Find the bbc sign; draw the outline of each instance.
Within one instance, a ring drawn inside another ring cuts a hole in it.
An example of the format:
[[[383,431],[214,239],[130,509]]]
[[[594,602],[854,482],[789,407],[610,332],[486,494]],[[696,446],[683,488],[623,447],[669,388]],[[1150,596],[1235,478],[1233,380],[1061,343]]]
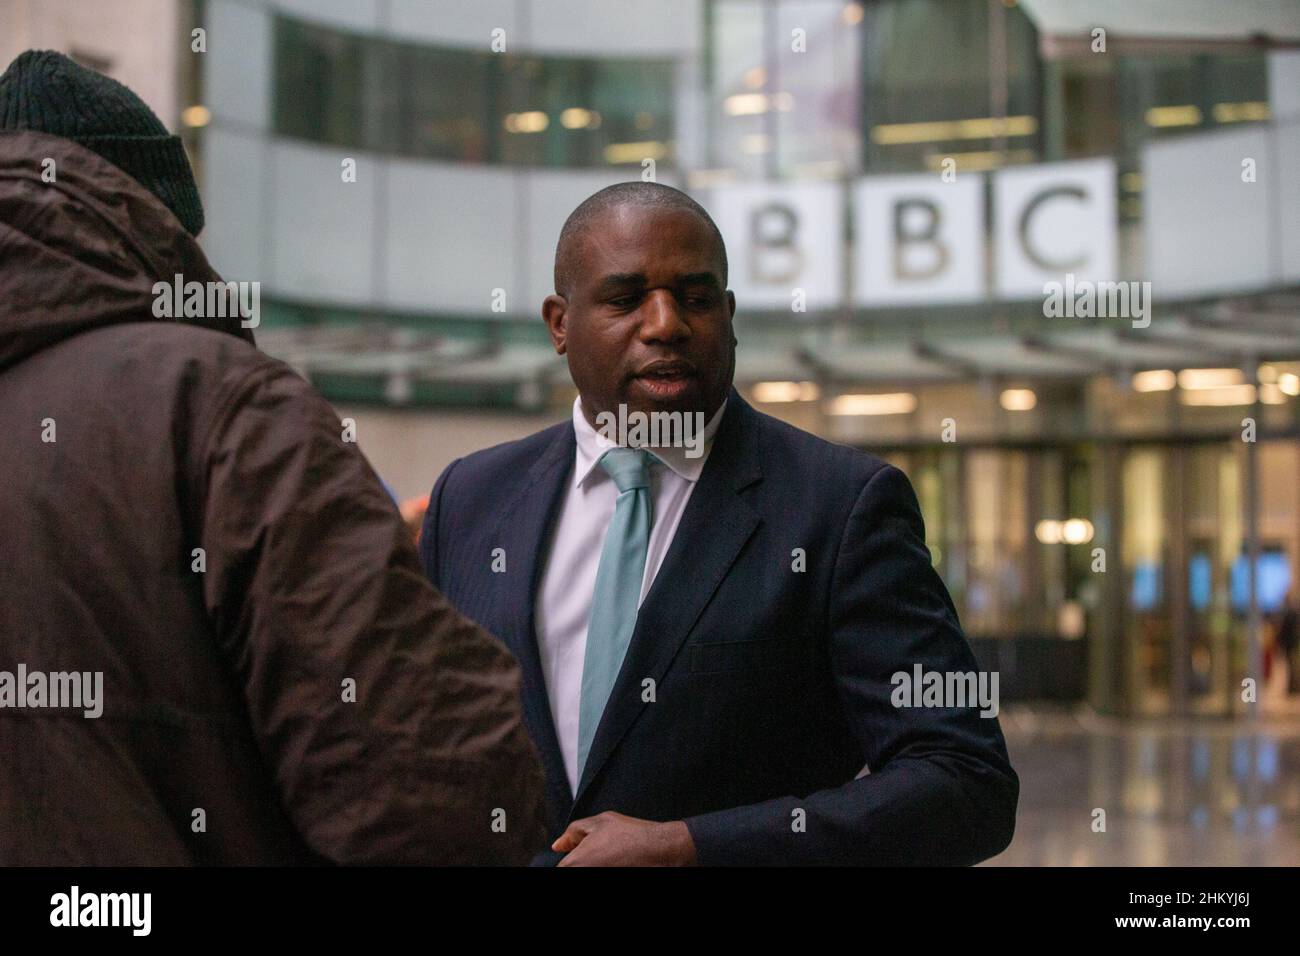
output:
[[[948,304],[1042,298],[1044,285],[1072,273],[1077,280],[1112,281],[1118,279],[1114,162],[1101,159],[1010,168],[987,174],[960,173],[947,183],[937,174],[867,177],[852,184],[847,198],[841,185],[830,183],[748,184],[715,188],[701,198],[724,234],[731,265],[731,286],[742,306],[787,310],[801,305],[810,311],[839,307],[848,296],[854,305],[877,307],[916,304]],[[852,240],[844,217],[851,211]]]

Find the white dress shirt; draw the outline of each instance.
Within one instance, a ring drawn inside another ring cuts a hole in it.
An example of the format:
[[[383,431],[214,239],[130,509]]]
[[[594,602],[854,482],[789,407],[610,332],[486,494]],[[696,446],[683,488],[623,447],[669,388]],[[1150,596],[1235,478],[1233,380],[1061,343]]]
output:
[[[604,538],[614,513],[618,493],[615,483],[597,463],[607,449],[617,447],[586,420],[579,397],[574,403],[573,422],[576,438],[575,468],[558,515],[539,588],[535,610],[538,645],[553,720],[571,789],[576,793],[580,695],[589,617]],[[687,448],[653,448],[650,475],[652,522],[640,600],[644,600],[670,546],[684,510],[708,458],[714,436],[726,407],[725,401],[705,427],[703,453],[698,457],[686,457]]]

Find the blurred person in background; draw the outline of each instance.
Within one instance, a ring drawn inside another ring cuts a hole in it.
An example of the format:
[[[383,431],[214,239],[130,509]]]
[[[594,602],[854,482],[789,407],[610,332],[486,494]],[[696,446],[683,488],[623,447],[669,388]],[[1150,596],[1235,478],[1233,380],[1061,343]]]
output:
[[[404,523],[389,496],[326,402],[294,371],[259,351],[239,315],[157,319],[155,282],[219,282],[196,242],[204,213],[182,144],[131,90],[54,52],[26,52],[0,78],[0,431],[6,438],[0,485],[0,864],[512,863],[528,860],[541,842],[541,770],[521,718],[518,667],[500,642],[459,614],[423,577]],[[45,708],[14,673],[101,675],[100,712]]]
[[[1287,673],[1287,695],[1300,694],[1300,608],[1297,601],[1296,590],[1293,588],[1288,591],[1279,616],[1275,636],[1275,644],[1278,650],[1277,656],[1284,665]]]
[[[427,510],[429,496],[425,494],[407,500],[401,504],[400,509],[401,514],[413,542],[418,545],[423,524],[424,517]]]

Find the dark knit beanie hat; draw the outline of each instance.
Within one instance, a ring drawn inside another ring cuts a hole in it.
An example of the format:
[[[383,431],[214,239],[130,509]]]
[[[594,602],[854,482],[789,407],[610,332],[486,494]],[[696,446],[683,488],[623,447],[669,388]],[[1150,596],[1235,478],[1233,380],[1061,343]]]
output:
[[[21,53],[0,77],[0,129],[40,131],[75,141],[116,165],[160,199],[191,235],[197,235],[204,226],[204,215],[195,180],[179,136],[170,135],[160,120],[138,96],[118,81],[81,66],[59,52],[34,50]]]

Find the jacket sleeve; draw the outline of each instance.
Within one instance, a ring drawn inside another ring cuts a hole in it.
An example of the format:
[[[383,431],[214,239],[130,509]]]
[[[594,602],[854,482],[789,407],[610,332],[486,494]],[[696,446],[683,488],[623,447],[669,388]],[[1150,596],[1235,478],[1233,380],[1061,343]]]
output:
[[[974,672],[978,670],[944,585],[931,564],[917,500],[904,474],[886,465],[871,476],[860,493],[838,548],[829,601],[829,653],[843,710],[859,742],[869,772],[835,788],[687,818],[701,864],[753,864],[969,865],[1001,852],[1011,841],[1019,789],[1018,779],[1010,765],[995,713],[982,717],[980,704],[963,707],[896,707],[894,675],[904,671],[911,678],[918,663],[925,672]]]
[[[544,841],[543,772],[522,720],[518,666],[502,644],[458,613],[425,579],[398,512],[339,419],[306,382],[280,363],[267,363],[246,376],[220,401],[208,434],[198,443],[199,537],[206,556],[204,595],[221,647],[245,696],[254,732],[288,816],[311,850],[335,863],[525,863]]]

